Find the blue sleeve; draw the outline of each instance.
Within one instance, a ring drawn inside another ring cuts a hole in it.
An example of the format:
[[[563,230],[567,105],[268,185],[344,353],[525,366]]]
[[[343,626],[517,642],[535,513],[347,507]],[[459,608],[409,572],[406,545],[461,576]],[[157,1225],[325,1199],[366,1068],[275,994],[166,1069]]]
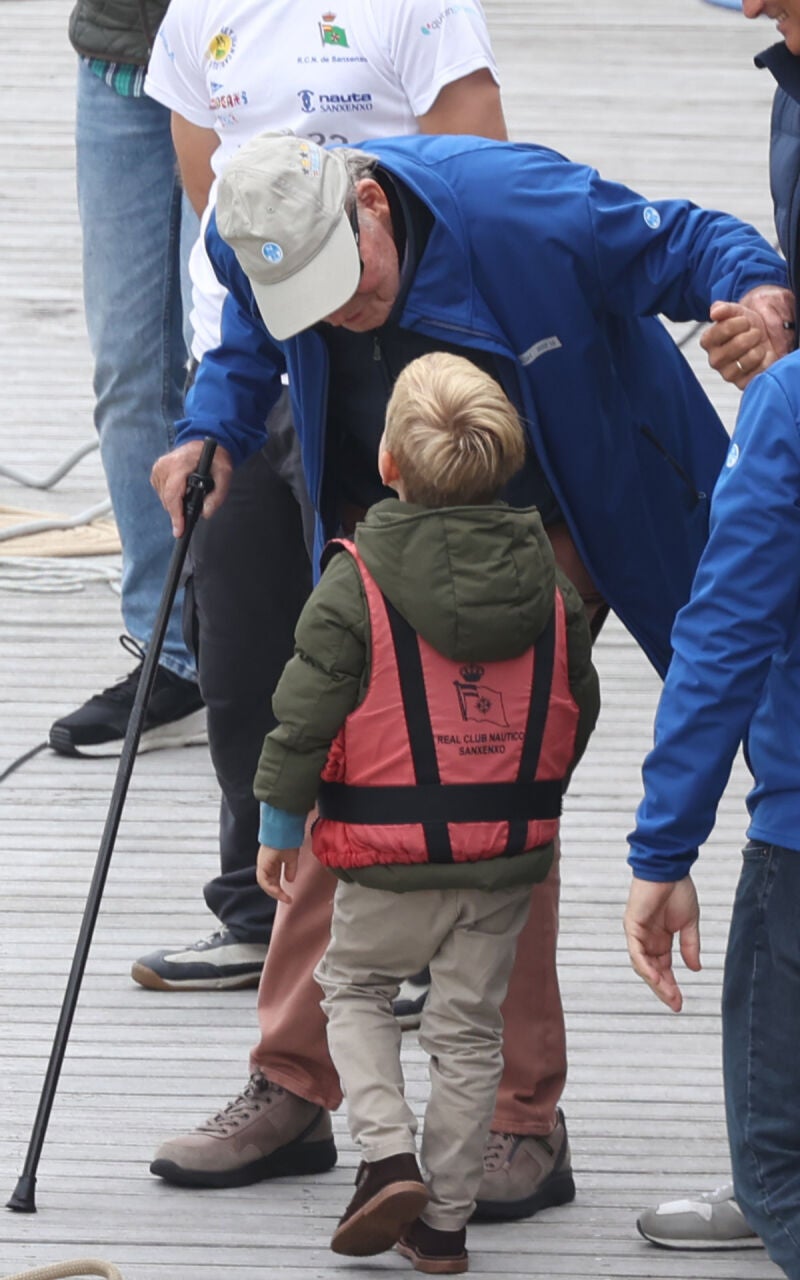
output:
[[[213,214],[206,233],[206,246],[217,276],[228,291],[222,310],[220,346],[204,355],[186,399],[185,417],[176,424],[176,444],[210,436],[229,451],[236,466],[262,447],[266,437],[265,422],[281,391],[281,375],[286,368],[282,349],[270,336],[259,315],[249,283],[232,250],[220,237]]]
[[[745,394],[731,448],[713,496],[710,537],[698,569],[690,601],[678,615],[672,636],[674,651],[655,721],[655,744],[643,767],[644,798],[639,808],[628,861],[638,877],[655,881],[674,881],[686,875],[714,825],[716,811],[740,743],[760,699],[774,655],[785,647],[797,619],[800,577],[800,426],[791,384],[800,380],[800,353],[795,353],[755,379]]]
[[[302,843],[304,837],[306,818],[274,807],[262,801],[260,807],[260,817],[259,842],[277,849],[298,848]]]
[[[607,308],[620,316],[663,314],[676,321],[705,317],[713,300],[737,301],[756,285],[773,284],[788,287],[787,271],[782,259],[753,227],[725,213],[700,208],[683,200],[650,201],[623,186],[605,181],[592,169],[589,180],[588,199],[593,228],[598,271]]]

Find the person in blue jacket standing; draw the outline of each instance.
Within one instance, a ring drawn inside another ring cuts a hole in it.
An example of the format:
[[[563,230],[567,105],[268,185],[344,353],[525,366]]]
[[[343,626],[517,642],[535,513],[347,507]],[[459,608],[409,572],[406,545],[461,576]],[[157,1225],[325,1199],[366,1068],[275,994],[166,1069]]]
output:
[[[797,257],[800,244],[800,144],[800,0],[744,0],[744,16],[750,19],[765,15],[777,20],[781,39],[755,57],[756,67],[768,69],[776,81],[771,117],[769,170],[776,230],[796,298],[800,293],[800,264]],[[701,1194],[690,1193],[645,1209],[637,1219],[638,1230],[645,1238],[658,1245],[678,1249],[720,1249],[760,1247],[761,1241],[742,1213],[731,1182]],[[742,387],[750,380],[741,376],[735,362],[738,356],[746,366],[756,357],[749,355],[748,341],[755,336],[744,309],[733,302],[716,302],[711,313],[716,322],[706,331],[701,341],[712,366]]]

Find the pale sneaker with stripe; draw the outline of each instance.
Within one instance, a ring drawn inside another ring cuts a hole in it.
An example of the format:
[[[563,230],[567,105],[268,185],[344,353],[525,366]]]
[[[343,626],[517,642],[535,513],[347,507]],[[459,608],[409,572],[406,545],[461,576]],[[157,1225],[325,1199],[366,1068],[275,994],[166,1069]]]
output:
[[[236,939],[227,927],[222,927],[206,937],[182,948],[164,949],[149,954],[134,962],[131,969],[132,979],[147,989],[168,991],[238,989],[258,986],[267,951],[267,944],[243,942]]]
[[[726,1250],[763,1247],[760,1238],[748,1225],[734,1197],[734,1186],[730,1183],[691,1199],[681,1199],[663,1203],[656,1208],[644,1211],[637,1221],[637,1229],[646,1240],[661,1247],[686,1250]]]

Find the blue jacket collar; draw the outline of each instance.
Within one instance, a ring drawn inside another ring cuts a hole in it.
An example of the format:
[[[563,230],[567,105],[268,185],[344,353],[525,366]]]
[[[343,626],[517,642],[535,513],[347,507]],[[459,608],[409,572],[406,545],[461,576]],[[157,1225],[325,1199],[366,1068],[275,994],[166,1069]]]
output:
[[[800,104],[800,56],[790,53],[784,41],[780,41],[765,50],[754,58],[755,65],[761,69],[766,68],[772,73],[780,88]]]

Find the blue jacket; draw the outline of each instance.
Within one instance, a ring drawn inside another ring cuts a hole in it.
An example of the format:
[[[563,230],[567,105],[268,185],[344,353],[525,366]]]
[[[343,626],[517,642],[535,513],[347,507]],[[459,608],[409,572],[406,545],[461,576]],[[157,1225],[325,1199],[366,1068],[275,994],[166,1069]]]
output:
[[[662,673],[670,660],[669,634],[676,611],[685,602],[707,533],[708,498],[727,450],[727,436],[702,388],[657,317],[661,311],[674,320],[703,319],[715,299],[736,299],[758,283],[787,284],[784,264],[754,229],[729,216],[676,200],[652,202],[545,148],[465,138],[418,136],[372,143],[365,149],[431,208],[435,222],[406,300],[401,324],[426,334],[494,353],[507,394],[516,404],[582,556],[603,595]],[[261,323],[248,281],[211,221],[207,243],[218,274],[231,292],[223,310],[222,345],[203,359],[178,435],[178,443],[212,434],[239,462],[261,446],[266,415],[279,394],[281,372],[287,370],[310,494],[318,506],[322,475],[327,372],[325,341],[313,329],[279,345]],[[333,531],[319,529],[318,546]]]
[[[800,454],[800,352],[794,352],[757,377],[745,392],[730,450],[714,493],[709,541],[700,563],[690,602],[679,615],[673,633],[674,654],[657,714],[654,747],[644,765],[645,798],[639,809],[629,860],[637,876],[654,881],[676,880],[687,874],[710,830],[740,742],[746,734],[747,759],[756,782],[748,798],[751,839],[800,849]]]
[[[796,296],[800,296],[800,265],[798,258],[800,227],[800,57],[791,53],[781,40],[755,58],[756,66],[768,68],[777,82],[771,117],[770,152],[770,181],[776,227],[779,243],[788,263],[790,279]]]

